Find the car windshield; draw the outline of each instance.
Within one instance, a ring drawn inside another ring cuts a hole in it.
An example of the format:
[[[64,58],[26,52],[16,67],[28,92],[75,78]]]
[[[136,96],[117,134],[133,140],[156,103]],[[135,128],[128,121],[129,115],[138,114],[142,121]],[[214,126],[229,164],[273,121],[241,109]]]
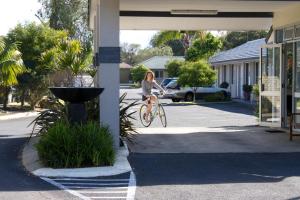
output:
[[[165,79],[164,79],[161,84],[162,86],[166,86],[167,85],[172,81],[175,79],[169,78]]]
[[[167,84],[166,87],[169,88],[175,88],[178,84],[177,85],[177,80],[171,80],[173,81],[169,81],[171,82]]]

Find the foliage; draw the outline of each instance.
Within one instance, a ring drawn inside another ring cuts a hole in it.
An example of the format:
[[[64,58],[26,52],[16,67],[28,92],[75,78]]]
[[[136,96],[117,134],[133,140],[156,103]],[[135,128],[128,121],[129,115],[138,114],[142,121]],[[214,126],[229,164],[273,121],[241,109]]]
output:
[[[243,87],[243,91],[247,93],[251,93],[253,88],[252,85],[244,84]]]
[[[257,98],[258,98],[260,94],[259,90],[259,86],[260,85],[256,84],[255,85],[254,84],[252,88],[252,92],[256,97]]]
[[[222,38],[223,42],[223,50],[226,50],[231,49],[245,43],[245,42],[257,39],[264,38],[267,36],[267,32],[265,31],[246,31],[244,32],[228,32],[226,36]]]
[[[7,40],[11,43],[17,43],[23,59],[25,65],[28,70],[23,74],[18,76],[19,85],[17,85],[18,94],[20,94],[21,103],[24,104],[24,100],[28,97],[31,104],[32,109],[35,106],[36,100],[41,98],[47,94],[48,89],[47,80],[47,76],[49,73],[49,69],[41,66],[40,59],[42,53],[54,47],[57,43],[63,39],[67,38],[68,34],[64,31],[57,31],[50,28],[46,25],[38,25],[35,23],[31,23],[23,25],[19,24],[7,34]],[[34,98],[34,99],[31,99],[30,98],[34,96]]]
[[[69,85],[74,86],[74,78],[80,75],[89,70],[89,66],[91,65],[92,61],[92,54],[88,54],[84,52],[80,40],[62,40],[53,48],[43,53],[41,57],[41,64],[45,69],[49,67],[49,70],[55,71],[70,72],[71,74],[67,76],[67,80],[66,84],[71,84]]]
[[[18,84],[17,76],[25,72],[26,68],[24,67],[21,53],[18,49],[16,43],[9,44],[2,39],[0,39],[0,85],[3,86],[7,87],[12,86]]]
[[[40,112],[38,116],[27,126],[33,125],[32,132],[30,138],[33,136],[40,136],[46,133],[51,128],[53,124],[60,120],[68,121],[67,113],[67,109],[65,105],[61,103],[58,99],[53,99],[48,97],[43,99],[43,103],[46,110]],[[127,139],[128,141],[132,141],[133,137],[132,133],[137,133],[135,129],[134,125],[131,120],[135,120],[136,119],[132,116],[136,113],[129,110],[133,107],[136,106],[138,101],[130,102],[132,103],[127,103],[125,100],[127,93],[125,93],[119,98],[120,104],[120,135],[123,139]],[[87,102],[86,103],[86,108],[88,120],[89,121],[99,122],[99,97],[92,100]]]
[[[171,47],[173,52],[175,56],[181,56],[185,55],[186,50],[190,47],[190,44],[195,40],[201,37],[204,33],[203,31],[161,31],[156,34],[153,37],[150,42],[153,47],[158,47],[167,46]]]
[[[133,65],[137,64],[138,60],[138,52],[139,52],[141,47],[140,46],[139,44],[132,44],[124,43],[122,44],[121,53],[121,58],[122,62],[124,62],[128,64],[133,66]]]
[[[4,91],[3,94],[3,109],[7,109],[8,98],[8,94],[9,96],[11,86],[18,84],[18,81],[17,76],[25,72],[26,68],[24,67],[22,57],[21,59],[21,54],[18,50],[16,43],[7,44],[9,42],[5,42],[3,38],[0,38],[0,87],[2,87]]]
[[[124,62],[133,66],[150,58],[154,56],[172,56],[173,54],[172,50],[171,48],[167,46],[161,47],[149,48],[141,49],[140,45],[136,44],[130,44],[124,43],[123,45],[122,43],[121,54],[121,58],[122,62]]]
[[[214,36],[210,33],[206,33],[206,34],[201,37],[203,38],[200,38],[194,41],[192,45],[187,51],[186,56],[186,60],[189,61],[196,61],[202,59],[207,59],[211,56],[215,54],[215,52],[222,48],[222,41],[218,38]]]
[[[67,111],[64,104],[63,104],[57,99],[48,98],[43,100],[46,101],[45,105],[47,105],[46,110],[41,111],[37,117],[28,125],[28,127],[32,125],[33,125],[33,127],[31,135],[29,139],[33,137],[34,136],[40,136],[48,132],[52,125],[56,123],[59,120],[67,120]]]
[[[84,48],[91,50],[92,38],[92,34],[88,27],[88,0],[71,0],[73,1],[67,0],[39,0],[42,6],[42,8],[38,11],[37,16],[43,21],[49,21],[50,27],[56,30],[67,30],[71,37],[71,38],[80,40],[83,44]]]
[[[148,48],[142,49],[138,51],[137,58],[136,62],[139,63],[144,61],[155,56],[173,56],[173,53],[171,48],[167,46],[163,47]]]
[[[178,77],[180,72],[180,68],[184,65],[184,61],[178,60],[174,59],[176,60],[172,60],[167,63],[165,67],[169,77]]]
[[[129,110],[133,107],[138,105],[138,100],[128,103],[125,100],[125,96],[126,98],[127,93],[124,93],[120,98],[120,135],[123,139],[127,139],[128,141],[133,142],[134,136],[133,132],[134,133],[137,133],[136,128],[135,128],[133,123],[132,120],[136,120],[136,118],[132,116],[138,111],[131,111]]]
[[[182,33],[178,31],[161,31],[157,33],[156,33],[151,40],[150,43],[153,47],[157,47],[164,46],[168,41],[175,40],[181,40],[182,38]]]
[[[171,40],[166,42],[166,46],[169,46],[172,50],[174,56],[184,56],[185,54],[185,48],[182,42],[183,41],[176,39],[178,40]]]
[[[204,100],[207,102],[216,102],[229,101],[231,99],[230,96],[224,94],[226,93],[223,91],[221,91],[213,94],[211,94],[204,96]]]
[[[222,88],[227,89],[229,86],[228,82],[224,81],[226,82],[222,82],[219,87]]]
[[[49,167],[58,168],[87,167],[113,165],[115,158],[115,152],[113,146],[113,141],[109,128],[100,126],[98,122],[89,122],[86,124],[81,124],[71,125],[66,121],[61,120],[55,123],[47,132],[47,134],[42,135],[40,140],[36,147],[37,148],[39,157],[44,164]]]
[[[139,66],[136,66],[131,69],[131,73],[133,81],[136,82],[140,83],[144,78],[147,71],[149,71],[149,70],[146,66],[142,65],[137,65]]]
[[[183,65],[180,71],[179,80],[178,78],[178,83],[183,86],[188,86],[193,88],[195,94],[196,94],[197,88],[198,87],[200,87],[211,86],[214,82],[216,78],[216,72],[213,70],[211,68],[207,62],[203,60],[201,60],[197,62],[188,62]],[[194,96],[194,101],[196,96],[197,95],[195,95]]]

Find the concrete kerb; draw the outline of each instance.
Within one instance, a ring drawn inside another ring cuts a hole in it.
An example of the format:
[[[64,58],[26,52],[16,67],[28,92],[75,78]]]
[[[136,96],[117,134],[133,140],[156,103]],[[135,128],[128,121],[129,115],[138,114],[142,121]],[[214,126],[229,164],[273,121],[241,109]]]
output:
[[[31,117],[37,116],[40,113],[36,111],[31,111],[33,112],[25,112],[13,113],[5,114],[0,116],[0,121],[5,120],[9,120],[22,118]]]
[[[57,169],[49,168],[44,167],[39,160],[37,152],[34,145],[38,142],[39,138],[32,138],[25,146],[22,153],[22,162],[24,166],[28,171],[37,176],[46,177],[72,177],[83,178],[103,176],[111,176],[129,172],[132,170],[127,158],[129,154],[128,148],[126,144],[118,150],[116,156],[116,160],[113,166],[96,167],[80,168]]]

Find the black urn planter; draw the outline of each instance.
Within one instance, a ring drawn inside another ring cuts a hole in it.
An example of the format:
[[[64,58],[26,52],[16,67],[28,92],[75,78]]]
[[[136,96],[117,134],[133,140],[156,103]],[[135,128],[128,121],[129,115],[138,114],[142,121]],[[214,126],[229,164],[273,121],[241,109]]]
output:
[[[71,123],[85,123],[87,120],[87,115],[85,106],[85,102],[93,99],[100,95],[103,92],[104,88],[90,88],[68,87],[49,87],[50,91],[58,98],[63,100],[68,103],[68,117]]]

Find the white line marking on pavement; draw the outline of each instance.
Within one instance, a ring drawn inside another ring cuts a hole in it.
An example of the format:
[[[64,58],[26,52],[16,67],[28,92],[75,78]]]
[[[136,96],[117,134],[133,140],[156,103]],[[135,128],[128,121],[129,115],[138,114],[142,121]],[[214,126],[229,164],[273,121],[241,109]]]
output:
[[[127,198],[125,199],[130,200],[134,200],[136,188],[136,178],[134,173],[132,171],[130,174],[130,178],[128,186]]]
[[[90,178],[92,179],[84,178],[58,178],[40,177],[45,181],[57,187],[62,190],[67,192],[83,200],[100,199],[119,199],[134,200],[136,188],[136,180],[135,176],[133,172],[131,172],[129,178],[125,179],[104,179]]]
[[[123,190],[125,191],[80,191],[80,193],[86,193],[95,194],[99,194],[114,193],[127,193],[127,190]]]
[[[83,200],[88,200],[91,199],[87,197],[83,195],[82,195],[79,193],[73,190],[71,190],[64,186],[48,178],[44,177],[40,177],[40,178],[49,183],[61,189],[62,190],[63,190],[70,193],[71,194]]]
[[[128,183],[83,183],[75,182],[77,183],[71,182],[60,182],[60,184],[67,185],[81,185],[86,186],[84,185],[89,186],[89,185],[96,186],[108,186],[112,185],[110,186],[123,185],[128,185]]]
[[[126,199],[126,197],[89,197],[92,199]]]
[[[55,178],[50,180],[61,181],[84,181],[95,182],[93,181],[98,182],[98,181],[101,182],[109,182],[124,181],[129,181],[129,179],[87,179],[71,178]]]

